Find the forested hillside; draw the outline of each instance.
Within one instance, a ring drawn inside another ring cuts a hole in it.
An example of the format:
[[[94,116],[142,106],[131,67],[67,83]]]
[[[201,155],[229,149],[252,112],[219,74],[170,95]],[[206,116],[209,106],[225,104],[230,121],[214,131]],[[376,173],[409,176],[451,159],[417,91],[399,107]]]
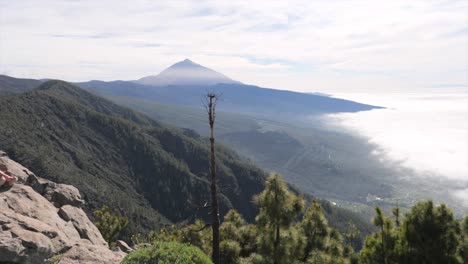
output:
[[[108,204],[115,208],[119,208],[131,219],[135,229],[155,227],[173,221],[190,220],[203,217],[207,212],[201,208],[209,199],[206,176],[208,169],[207,150],[203,140],[183,135],[180,131],[166,127],[144,116],[100,98],[78,88],[61,81],[48,81],[35,90],[15,97],[2,98],[0,106],[0,118],[2,122],[0,129],[0,148],[6,151],[10,156],[26,165],[41,176],[74,185],[85,195],[90,210],[98,208],[104,204]],[[261,190],[264,179],[264,172],[250,164],[241,160],[236,154],[220,147],[218,152],[222,210],[236,208],[251,220],[255,214],[255,208],[251,202],[252,196]]]
[[[6,96],[18,94],[27,91],[31,90],[37,87],[41,84],[41,81],[33,79],[23,79],[15,78],[8,76],[4,75],[0,75],[0,96]]]
[[[202,207],[209,201],[207,176],[208,170],[208,145],[206,140],[193,131],[172,128],[133,111],[96,96],[70,84],[59,81],[48,81],[35,90],[14,96],[0,97],[0,118],[2,122],[0,129],[0,149],[4,150],[13,158],[21,162],[43,177],[76,186],[84,195],[87,201],[89,213],[107,204],[131,218],[128,233],[152,229],[172,222],[191,221],[208,217],[208,209]],[[232,208],[238,210],[248,221],[252,221],[257,211],[251,197],[262,190],[265,177],[265,173],[227,148],[219,144],[217,149],[219,182],[221,193],[221,210],[223,214]],[[344,228],[351,217],[364,232],[369,232],[369,226],[355,215],[324,202],[332,219],[332,223]]]

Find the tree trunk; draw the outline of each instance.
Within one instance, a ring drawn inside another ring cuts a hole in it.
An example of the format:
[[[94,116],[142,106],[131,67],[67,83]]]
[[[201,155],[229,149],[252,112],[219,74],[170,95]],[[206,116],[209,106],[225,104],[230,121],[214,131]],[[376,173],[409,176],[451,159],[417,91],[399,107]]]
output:
[[[276,231],[274,245],[274,251],[273,256],[274,260],[273,264],[278,264],[278,247],[280,243],[280,220],[278,216],[276,226]],[[278,192],[275,192],[275,201],[278,202]],[[277,188],[277,186],[274,187]]]
[[[383,263],[386,264],[387,264],[386,247],[385,249],[384,240],[385,242],[384,235],[384,223],[382,223],[381,229],[381,233],[382,247],[382,251]]]
[[[315,228],[312,237],[313,238],[308,241],[306,246],[304,250],[305,253],[302,259],[300,259],[304,262],[306,262],[309,257],[311,252],[312,252],[313,248],[313,242],[310,241],[315,241],[315,238],[316,230]]]
[[[279,222],[276,227],[276,235],[274,245],[274,264],[278,264],[278,248],[280,241],[280,227]]]
[[[212,233],[213,237],[212,252],[212,260],[214,264],[220,264],[220,250],[219,246],[220,242],[219,227],[220,229],[219,209],[217,193],[216,163],[215,158],[215,145],[214,132],[215,110],[215,104],[212,99],[216,99],[216,94],[209,94],[208,96],[209,100],[208,109],[210,129],[210,148],[211,152],[210,159],[211,183],[212,217]]]

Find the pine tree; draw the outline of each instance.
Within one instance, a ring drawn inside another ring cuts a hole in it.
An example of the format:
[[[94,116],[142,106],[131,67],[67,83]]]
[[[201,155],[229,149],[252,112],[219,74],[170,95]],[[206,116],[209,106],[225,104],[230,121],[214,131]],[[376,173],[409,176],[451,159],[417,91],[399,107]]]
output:
[[[396,207],[392,209],[392,213],[395,218],[395,224],[398,229],[400,226],[400,209],[398,205],[397,207]]]
[[[385,229],[386,223],[386,219],[382,211],[379,207],[375,207],[376,215],[373,220],[373,224],[378,227],[380,228],[381,245],[382,263],[386,264],[388,263],[387,258],[387,251],[385,242],[386,240],[387,233]]]
[[[231,209],[225,216],[222,224],[220,228],[220,236],[221,240],[229,240],[227,239],[238,241],[238,242],[241,240],[240,235],[240,230],[246,223],[242,216],[236,211],[237,210]]]
[[[246,222],[240,214],[235,210],[230,210],[225,216],[222,224],[220,228],[221,248],[221,258],[224,262],[231,261],[227,259],[233,256],[232,251],[236,247],[233,242],[237,243],[241,251],[237,254],[241,257],[247,257],[251,254],[255,252],[257,248],[256,242],[257,236],[257,230],[256,226],[251,224],[247,225]]]
[[[259,214],[256,218],[259,230],[259,241],[260,253],[273,264],[286,263],[294,258],[293,254],[296,253],[297,233],[290,229],[293,222],[303,210],[304,201],[289,191],[286,185],[282,180],[279,174],[272,174],[266,181],[265,190],[254,199],[259,208]]]
[[[379,231],[372,234],[367,237],[366,238],[364,246],[360,253],[361,261],[362,263],[377,264],[377,263],[382,264],[382,263],[386,264],[401,263],[398,261],[399,257],[394,249],[398,243],[399,236],[398,235],[398,231],[393,229],[393,225],[391,220],[387,217],[379,207],[375,208],[376,215],[372,221],[375,226],[379,228]]]
[[[461,223],[462,233],[459,247],[458,252],[461,263],[468,263],[468,217],[467,215]]]
[[[326,242],[326,238],[328,234],[328,229],[329,229],[327,220],[324,215],[321,207],[319,203],[314,200],[311,205],[307,210],[301,223],[300,222],[300,226],[302,233],[305,237],[306,243],[303,256],[301,257],[301,261],[305,262],[309,257],[314,250],[324,250]]]
[[[403,231],[404,237],[407,241],[409,254],[411,263],[456,263],[456,252],[459,241],[460,227],[454,217],[452,211],[443,204],[435,207],[431,200],[426,202],[421,202],[412,207],[411,211],[407,214],[403,223]]]
[[[356,250],[361,247],[360,232],[356,225],[352,222],[349,222],[348,225],[348,233],[345,234],[345,237],[348,244],[352,246],[353,250]]]
[[[326,249],[329,256],[331,260],[331,263],[342,263],[344,262],[343,253],[344,249],[343,244],[342,237],[340,233],[336,228],[332,228],[329,233],[328,240],[327,248]]]
[[[220,237],[221,241],[220,246],[220,255],[221,263],[230,264],[238,263],[240,258],[242,237],[241,229],[245,226],[246,222],[238,212],[234,210],[230,210],[225,216],[222,224],[220,228]]]

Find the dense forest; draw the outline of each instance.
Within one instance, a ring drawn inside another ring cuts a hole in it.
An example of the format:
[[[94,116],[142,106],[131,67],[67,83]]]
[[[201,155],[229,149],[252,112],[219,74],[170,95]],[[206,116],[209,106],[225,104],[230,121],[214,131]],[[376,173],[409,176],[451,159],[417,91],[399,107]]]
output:
[[[255,203],[260,208],[254,224],[248,224],[237,211],[231,210],[224,218],[221,228],[221,264],[246,264],[323,263],[336,264],[340,263],[385,264],[457,264],[468,263],[468,216],[463,220],[455,219],[452,211],[443,204],[437,206],[431,201],[424,201],[416,204],[407,212],[403,214],[398,207],[394,208],[391,216],[386,216],[379,207],[375,207],[375,216],[372,221],[378,230],[366,237],[363,248],[359,250],[359,232],[351,222],[347,232],[343,233],[334,228],[330,227],[320,204],[315,200],[308,202],[291,192],[278,174],[273,174],[266,181],[265,190],[255,197]],[[198,220],[196,223],[182,228],[172,227],[133,237],[133,242],[137,245],[143,242],[150,243],[151,247],[133,252],[124,259],[123,263],[164,263],[168,260],[175,260],[179,263],[212,263],[205,257],[211,254],[211,233],[208,224]],[[175,256],[170,253],[184,244],[190,247],[183,250],[191,250],[191,254]],[[204,256],[193,246],[204,252]]]
[[[203,139],[195,135],[166,126],[142,115],[93,95],[81,89],[60,81],[49,81],[32,91],[15,96],[0,98],[0,117],[3,124],[0,128],[0,148],[5,151],[14,159],[31,168],[36,174],[60,183],[72,184],[80,190],[86,199],[86,208],[89,213],[105,204],[126,213],[130,219],[130,231],[142,230],[181,221],[191,221],[206,214],[201,206],[209,199],[206,173],[208,166],[208,150]],[[253,219],[256,210],[250,202],[252,196],[262,190],[265,173],[251,164],[240,159],[237,154],[220,146],[218,150],[221,193],[221,207],[224,212],[235,207],[247,218]]]

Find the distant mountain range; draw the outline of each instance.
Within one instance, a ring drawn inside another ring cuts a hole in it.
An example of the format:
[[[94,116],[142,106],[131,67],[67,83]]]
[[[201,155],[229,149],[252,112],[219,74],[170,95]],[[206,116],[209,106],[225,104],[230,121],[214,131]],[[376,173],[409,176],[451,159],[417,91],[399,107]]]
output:
[[[256,115],[289,118],[293,116],[300,117],[311,115],[329,113],[365,111],[382,107],[369,105],[341,99],[333,98],[316,94],[304,93],[258,87],[259,86],[247,85],[233,80],[217,72],[186,59],[171,66],[155,76],[144,77],[136,81],[113,81],[109,82],[99,81],[76,83],[81,87],[93,92],[107,96],[115,96],[149,100],[163,104],[199,107],[201,103],[202,96],[208,92],[216,92],[222,95],[223,103],[219,105],[223,111]]]
[[[112,81],[108,82],[96,80],[87,82],[76,83],[76,85],[95,93],[109,97],[125,97],[129,99],[148,100],[162,104],[199,107],[203,96],[208,92],[215,92],[221,95],[223,102],[220,106],[220,110],[228,112],[239,113],[278,118],[304,117],[310,115],[345,112],[353,112],[364,111],[381,108],[381,107],[331,97],[315,93],[303,93],[259,87],[242,83],[231,79],[222,74],[186,59],[171,66],[156,75],[144,77],[135,81]],[[9,93],[22,92],[32,89],[45,80],[20,79],[21,85],[15,88],[16,82],[12,81],[12,77],[0,75],[0,83],[5,87],[9,87]],[[6,90],[5,88],[0,88],[0,93]]]

